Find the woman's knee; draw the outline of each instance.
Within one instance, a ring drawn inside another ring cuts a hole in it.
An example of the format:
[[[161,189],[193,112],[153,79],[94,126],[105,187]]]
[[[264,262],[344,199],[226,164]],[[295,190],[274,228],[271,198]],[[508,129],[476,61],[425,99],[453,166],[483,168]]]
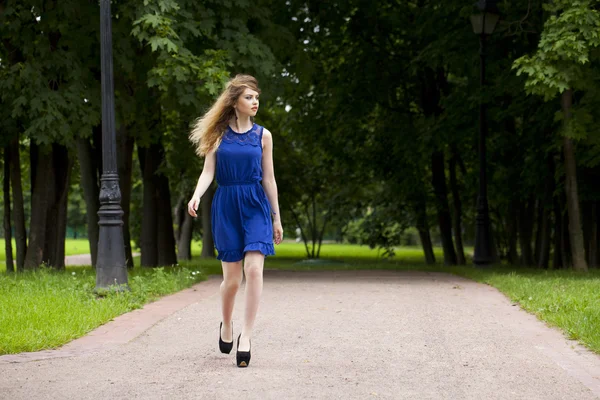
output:
[[[241,262],[237,263],[227,263],[224,267],[223,281],[224,285],[230,288],[236,288],[240,286],[242,279],[242,263]]]
[[[249,260],[245,263],[244,267],[246,278],[247,279],[257,279],[262,277],[263,271],[263,263],[257,260]]]
[[[223,280],[223,282],[224,286],[229,290],[238,290],[241,284],[241,277],[234,276],[230,276]]]

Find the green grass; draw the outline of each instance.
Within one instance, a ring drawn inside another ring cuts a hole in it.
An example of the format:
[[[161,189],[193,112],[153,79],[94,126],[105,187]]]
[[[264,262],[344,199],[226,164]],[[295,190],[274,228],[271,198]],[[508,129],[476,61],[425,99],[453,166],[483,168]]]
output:
[[[117,316],[140,307],[144,304],[161,296],[178,291],[202,280],[206,277],[196,271],[181,267],[149,269],[135,268],[129,275],[130,292],[116,292],[103,297],[98,297],[92,293],[95,286],[95,272],[89,267],[68,267],[65,272],[56,272],[43,268],[35,272],[27,272],[23,274],[0,274],[0,354],[6,354],[55,348],[87,333]]]
[[[89,245],[89,241],[86,239],[66,239],[65,244],[65,255],[90,254]],[[0,262],[4,262],[6,258],[5,240],[0,238]],[[16,258],[16,244],[14,238],[12,241],[12,246],[13,260],[17,259]],[[5,271],[5,267],[3,270]]]
[[[196,257],[190,261],[183,262],[177,267],[151,270],[137,267],[128,275],[132,293],[113,294],[99,300],[91,293],[95,282],[92,268],[86,267],[67,267],[66,272],[59,273],[43,271],[15,276],[0,275],[0,354],[39,350],[56,347],[82,335],[117,316],[165,294],[177,291],[203,279],[208,275],[221,273],[220,261],[212,259],[207,260]],[[266,258],[265,268],[288,270],[344,270],[357,269],[414,270],[448,272],[496,287],[513,301],[549,324],[561,328],[569,338],[578,340],[592,350],[600,354],[600,271],[594,270],[586,274],[569,271],[548,271],[499,265],[484,269],[467,266],[448,267],[438,264],[432,266],[424,264],[421,247],[405,247],[396,249],[396,256],[391,259],[378,258],[378,252],[365,246],[330,244],[323,244],[320,262],[304,262],[306,254],[302,244],[284,243],[276,247],[276,256]],[[200,244],[193,243],[192,254],[200,254]],[[434,249],[438,263],[443,259],[441,249]],[[473,249],[465,249],[469,255]],[[134,261],[139,264],[139,256]]]
[[[374,261],[381,260],[381,252],[376,249],[371,249],[367,246],[352,245],[348,244],[323,243],[320,253],[320,258],[337,260],[352,259],[353,261],[362,260]],[[301,243],[286,242],[275,246],[276,255],[267,259],[292,259],[296,260],[306,258],[306,253],[305,246]],[[423,263],[423,252],[421,246],[405,246],[396,248],[396,255],[394,258],[396,262]],[[194,242],[192,245],[192,254],[200,254],[201,246],[201,242]],[[437,248],[433,250],[438,259],[443,259],[443,253],[441,248]],[[473,251],[469,248],[465,248],[466,252]]]
[[[600,271],[596,269],[586,273],[581,273],[570,271],[544,271],[533,269],[518,269],[503,267],[495,267],[486,272],[466,267],[453,267],[450,272],[496,287],[524,309],[551,325],[560,328],[568,338],[579,341],[596,353],[600,354]]]

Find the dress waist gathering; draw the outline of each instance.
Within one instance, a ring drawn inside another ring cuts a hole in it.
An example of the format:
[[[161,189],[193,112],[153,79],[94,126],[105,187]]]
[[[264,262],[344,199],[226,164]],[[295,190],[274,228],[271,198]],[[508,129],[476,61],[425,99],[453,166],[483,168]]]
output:
[[[234,181],[222,181],[224,182],[219,181],[217,182],[218,186],[244,186],[257,184],[261,182],[261,180],[256,179],[254,180]]]

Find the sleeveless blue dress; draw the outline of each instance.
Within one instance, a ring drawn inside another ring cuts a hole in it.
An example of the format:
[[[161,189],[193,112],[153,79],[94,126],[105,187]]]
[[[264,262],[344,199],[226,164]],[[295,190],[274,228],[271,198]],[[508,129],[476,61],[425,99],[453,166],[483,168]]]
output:
[[[242,133],[237,133],[228,127],[216,152],[216,178],[218,186],[213,199],[211,211],[212,232],[215,245],[218,252],[218,259],[227,262],[236,262],[242,260],[246,251],[259,251],[264,255],[274,255],[273,236],[273,228],[271,218],[271,208],[261,183],[262,177],[262,143],[263,127],[254,123],[249,131]]]

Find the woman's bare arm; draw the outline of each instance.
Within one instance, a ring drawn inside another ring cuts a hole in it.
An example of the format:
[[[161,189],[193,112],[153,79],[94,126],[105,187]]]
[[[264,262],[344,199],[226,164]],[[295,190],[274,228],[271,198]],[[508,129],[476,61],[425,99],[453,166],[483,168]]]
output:
[[[264,128],[263,133],[263,139],[262,143],[263,147],[262,166],[263,173],[262,184],[268,199],[270,203],[273,214],[274,234],[275,243],[278,244],[282,241],[283,230],[281,226],[281,221],[278,198],[277,186],[274,173],[273,156],[273,141],[271,132]]]
[[[202,197],[212,182],[214,178],[215,173],[216,157],[215,151],[211,151],[206,155],[203,170],[198,180],[196,188],[191,200],[188,204],[188,211],[191,216],[197,217],[196,211],[199,205],[201,197]]]

